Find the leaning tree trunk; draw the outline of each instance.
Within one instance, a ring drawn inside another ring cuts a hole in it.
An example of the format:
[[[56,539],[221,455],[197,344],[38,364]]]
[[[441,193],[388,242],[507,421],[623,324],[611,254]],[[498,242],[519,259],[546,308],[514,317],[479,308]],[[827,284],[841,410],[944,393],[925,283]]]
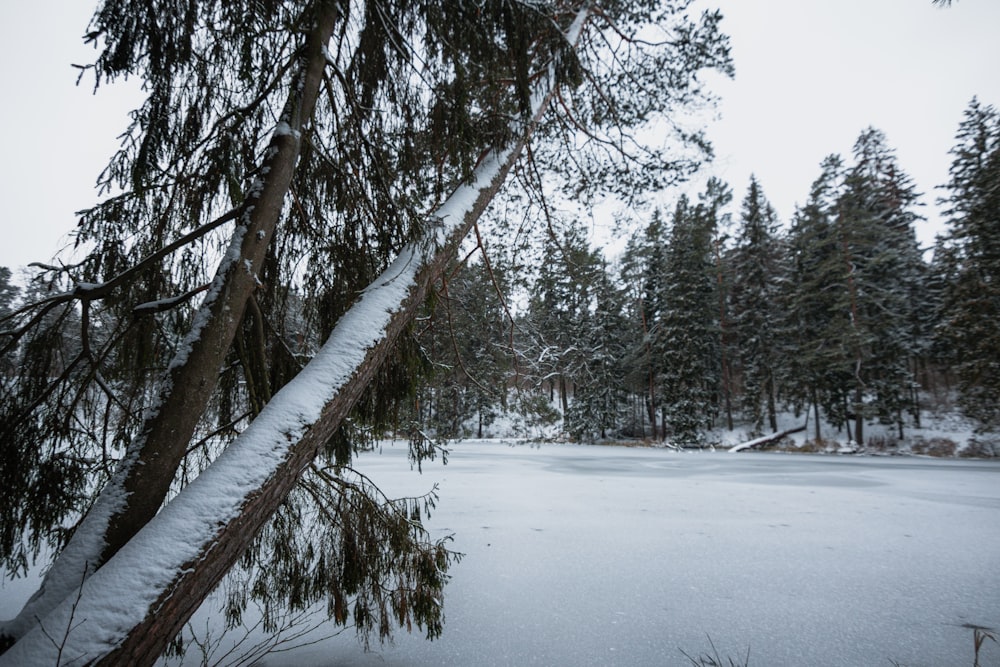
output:
[[[365,290],[360,300],[340,319],[318,355],[277,394],[237,440],[104,565],[1,657],[0,665],[53,665],[64,655],[84,664],[151,665],[253,540],[356,403],[425,298],[429,289],[453,258],[461,242],[501,186],[554,93],[552,86],[534,96],[532,119],[517,133],[518,141],[502,152],[489,154],[477,168],[472,183],[461,186],[438,210],[423,240],[407,247],[389,268]],[[575,44],[589,11],[580,11],[567,37]]]
[[[339,18],[339,3],[328,0],[316,3],[315,22],[306,39],[299,70],[291,83],[282,117],[273,135],[259,173],[264,175],[241,206],[230,247],[219,267],[191,330],[171,364],[162,390],[116,472],[46,576],[42,586],[16,618],[0,627],[0,637],[16,640],[36,624],[38,620],[75,591],[83,580],[110,558],[160,510],[197,425],[216,386],[218,373],[242,319],[247,301],[258,283],[256,272],[263,266],[266,250],[278,222],[300,153],[301,133],[312,114],[326,64],[325,47]]]

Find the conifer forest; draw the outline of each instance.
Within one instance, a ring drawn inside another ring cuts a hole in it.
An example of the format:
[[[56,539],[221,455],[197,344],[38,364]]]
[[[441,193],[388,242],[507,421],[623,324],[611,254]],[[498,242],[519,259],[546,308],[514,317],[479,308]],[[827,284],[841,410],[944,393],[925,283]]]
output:
[[[824,158],[792,219],[780,220],[756,178],[743,193],[703,172],[713,153],[703,129],[676,120],[712,102],[711,77],[731,77],[735,68],[721,14],[686,0],[460,0],[259,0],[100,0],[84,35],[94,60],[78,66],[80,84],[98,91],[128,78],[142,82],[142,97],[97,183],[97,203],[79,213],[70,251],[18,273],[0,267],[0,565],[9,577],[45,569],[40,586],[14,618],[0,621],[0,665],[145,664],[185,651],[181,630],[213,590],[224,599],[221,624],[234,627],[256,612],[266,633],[317,606],[332,626],[349,628],[368,647],[408,629],[434,640],[444,631],[443,594],[462,553],[423,525],[439,493],[392,498],[354,464],[382,438],[405,439],[415,469],[447,457],[449,440],[486,437],[501,422],[544,431],[559,441],[699,449],[720,445],[719,432],[742,430],[748,439],[780,433],[791,414],[812,443],[904,444],[932,414],[953,413],[973,424],[981,456],[997,456],[1000,401],[1000,110],[973,98],[955,135],[949,179],[936,194],[918,192],[888,137],[877,127],[860,128],[852,153]],[[923,204],[937,195],[947,204],[947,229],[930,248],[917,242]],[[617,205],[615,240],[590,235],[592,211],[610,200]]]
[[[881,130],[869,127],[859,134],[851,156],[830,155],[816,168],[817,176],[792,220],[780,222],[756,179],[736,198],[726,184],[712,179],[697,197],[680,196],[672,210],[656,209],[613,260],[587,242],[584,223],[572,219],[550,222],[541,236],[536,272],[528,278],[509,265],[523,262],[517,255],[465,265],[448,283],[448,293],[427,316],[425,349],[437,351],[438,373],[419,391],[419,422],[451,437],[474,434],[511,400],[524,399],[522,410],[553,408],[566,434],[578,440],[645,438],[696,447],[710,444],[713,431],[747,424],[753,436],[778,432],[777,413],[791,411],[809,420],[811,437],[866,443],[865,423],[889,424],[894,437],[901,441],[929,406],[955,405],[985,433],[1000,427],[999,338],[992,314],[998,302],[996,250],[1000,132],[997,110],[974,100],[968,107],[952,153],[951,181],[945,185],[952,226],[931,248],[920,247],[914,228],[921,220],[920,197]],[[510,295],[495,285],[520,287],[522,308],[512,312]],[[492,327],[481,326],[485,313],[492,313]]]

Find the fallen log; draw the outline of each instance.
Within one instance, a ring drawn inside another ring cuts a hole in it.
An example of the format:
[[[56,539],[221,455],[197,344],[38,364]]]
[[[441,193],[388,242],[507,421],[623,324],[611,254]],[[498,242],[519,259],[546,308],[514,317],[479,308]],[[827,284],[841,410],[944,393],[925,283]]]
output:
[[[732,447],[728,451],[731,453],[737,453],[743,451],[760,447],[770,443],[778,441],[787,436],[796,433],[806,431],[807,425],[803,425],[777,433],[763,436],[747,442],[741,443]]]

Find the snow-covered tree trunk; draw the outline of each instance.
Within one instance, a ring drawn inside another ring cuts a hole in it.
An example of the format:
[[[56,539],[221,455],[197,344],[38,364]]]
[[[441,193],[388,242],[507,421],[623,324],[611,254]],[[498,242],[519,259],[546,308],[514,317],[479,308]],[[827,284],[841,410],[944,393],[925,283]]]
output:
[[[258,274],[283,208],[300,153],[301,136],[311,116],[326,65],[325,48],[340,14],[337,3],[322,2],[301,60],[301,71],[293,80],[282,118],[278,124],[260,169],[260,177],[238,211],[236,229],[191,330],[172,361],[154,407],[148,410],[141,430],[112,479],[74,533],[73,538],[50,569],[40,589],[16,618],[0,627],[0,636],[17,639],[79,586],[82,580],[108,560],[159,511],[215,386],[219,371],[242,319],[247,301],[259,283]],[[98,292],[108,289],[102,284],[80,289]]]
[[[547,80],[532,99],[532,119],[516,129],[517,142],[501,152],[490,152],[479,164],[470,183],[460,186],[437,211],[422,240],[408,246],[343,317],[315,358],[269,402],[252,424],[210,467],[174,499],[107,562],[0,657],[0,665],[52,665],[66,659],[82,664],[151,664],[245,550],[355,404],[424,299],[431,283],[439,276],[476,220],[481,216],[504,181],[555,91]],[[566,36],[575,44],[589,11],[581,10]]]

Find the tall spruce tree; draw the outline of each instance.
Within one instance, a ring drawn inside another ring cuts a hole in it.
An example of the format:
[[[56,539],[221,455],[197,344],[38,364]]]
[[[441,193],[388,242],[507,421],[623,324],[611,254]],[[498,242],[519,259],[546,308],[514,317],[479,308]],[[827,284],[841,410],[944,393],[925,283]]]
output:
[[[592,303],[583,317],[577,344],[583,352],[583,361],[576,375],[574,384],[575,390],[568,416],[568,431],[573,437],[583,440],[605,439],[620,431],[625,413],[625,382],[623,368],[627,346],[623,291],[613,281],[605,261],[593,253],[598,262],[593,278]]]
[[[794,404],[814,412],[813,434],[817,441],[822,438],[820,411],[824,412],[827,420],[838,428],[846,424],[845,388],[851,377],[845,370],[844,353],[837,334],[840,329],[834,296],[841,290],[839,253],[834,226],[838,202],[842,193],[843,161],[839,155],[829,155],[822,161],[820,175],[812,184],[806,204],[796,211],[789,234],[789,256],[788,277],[782,297],[785,315],[782,330],[792,350],[787,359],[790,397]]]
[[[5,267],[0,267],[0,321],[5,321],[13,312],[15,308],[17,299],[20,292],[19,288],[11,282],[11,272],[9,268]],[[7,352],[0,356],[0,377],[5,378],[13,374],[15,369],[14,356],[13,352]]]
[[[752,176],[742,207],[739,228],[732,260],[733,281],[732,292],[733,314],[736,324],[742,384],[742,402],[745,414],[752,422],[756,434],[763,434],[765,419],[772,432],[777,432],[777,400],[782,372],[782,350],[778,333],[782,308],[779,298],[785,249],[778,234],[776,213],[766,198],[758,181]]]
[[[537,337],[535,357],[545,360],[541,368],[550,389],[557,391],[566,428],[570,431],[570,402],[579,382],[583,381],[585,374],[584,370],[591,356],[591,351],[585,343],[596,297],[595,293],[603,267],[601,258],[590,247],[579,224],[573,223],[562,230],[551,229],[545,243],[538,277],[533,287],[529,309],[532,331]]]
[[[854,147],[855,164],[846,174],[844,192],[838,205],[837,227],[846,288],[840,292],[840,309],[850,315],[845,332],[854,374],[852,411],[855,423],[855,440],[864,443],[863,428],[865,417],[876,416],[884,423],[894,423],[903,438],[904,410],[911,405],[912,361],[923,346],[913,328],[914,311],[922,299],[924,268],[914,229],[918,196],[911,181],[900,168],[881,131],[870,128],[861,133]]]
[[[716,13],[692,23],[683,16],[687,3],[609,3],[598,12],[575,2],[438,4],[368,1],[245,4],[203,0],[183,4],[105,0],[95,14],[87,38],[98,46],[96,62],[86,70],[99,85],[128,75],[142,79],[146,96],[100,182],[106,198],[81,216],[79,242],[94,249],[79,263],[45,269],[58,291],[16,312],[2,351],[24,354],[20,375],[0,396],[5,488],[23,489],[1,514],[4,565],[16,569],[44,543],[60,553],[37,596],[0,633],[14,644],[0,663],[46,662],[65,649],[91,662],[150,663],[242,553],[260,576],[247,590],[268,606],[303,606],[326,599],[333,619],[384,636],[394,619],[440,632],[440,592],[449,558],[410,518],[415,506],[382,503],[368,485],[338,476],[353,447],[344,419],[356,407],[377,423],[408,381],[372,382],[392,356],[405,355],[406,325],[461,239],[503,182],[557,86],[593,85],[554,112],[544,134],[555,139],[565,127],[586,128],[592,137],[621,136],[628,123],[688,102],[700,93],[692,77],[700,67],[730,68]],[[47,335],[74,326],[78,345],[60,369],[37,373]],[[303,502],[363,509],[364,514],[316,512],[333,520],[307,535],[294,532]],[[641,186],[660,157],[654,150],[617,175],[622,187]],[[61,647],[47,642],[46,628],[71,627],[73,615],[87,615],[87,633],[69,633]],[[671,37],[656,45],[622,38],[646,24],[665,26]],[[126,580],[132,582],[128,607],[116,600],[113,621],[103,587]],[[23,507],[33,494],[44,500],[34,521],[24,521]],[[288,343],[301,340],[305,349],[330,336],[312,361]],[[164,534],[185,535],[168,549],[143,548]],[[243,480],[235,494],[216,493],[225,479]],[[609,58],[608,39],[628,45]],[[61,528],[84,514],[71,537]],[[285,329],[294,321],[308,323],[307,332]],[[614,95],[594,87],[619,82]],[[149,566],[161,576],[142,577]]]
[[[937,251],[935,258],[939,270],[938,280],[944,284],[935,340],[940,359],[953,366],[958,379],[959,399],[962,410],[985,430],[1000,429],[1000,333],[996,324],[1000,316],[1000,164],[1000,115],[996,108],[973,99],[957,132],[947,196],[943,201],[947,204],[950,227],[944,246]]]
[[[658,379],[662,369],[662,359],[654,350],[656,332],[654,328],[664,312],[664,307],[668,230],[659,209],[655,209],[648,224],[641,235],[634,235],[629,241],[622,258],[621,279],[631,297],[631,331],[636,331],[627,350],[626,365],[626,383],[634,394],[641,397],[645,417],[650,425],[651,437],[656,439],[660,398]],[[639,428],[641,434],[645,428]]]
[[[919,198],[909,178],[902,172],[882,132],[871,127],[861,133],[854,147],[854,164],[845,170],[839,157],[831,156],[824,161],[822,175],[814,184],[808,202],[797,214],[790,237],[792,260],[789,288],[789,320],[799,351],[793,359],[791,372],[800,402],[804,398],[816,407],[816,438],[820,438],[818,407],[822,406],[828,420],[839,428],[853,420],[853,440],[864,443],[864,421],[877,416],[883,423],[895,424],[902,438],[905,409],[915,412],[914,361],[927,347],[920,314],[925,298],[925,269],[913,226],[920,218],[915,209]]]
[[[673,442],[681,446],[702,445],[719,409],[721,374],[716,286],[713,256],[713,238],[717,229],[719,210],[728,202],[728,189],[713,180],[695,206],[685,197],[681,198],[675,210],[670,231],[664,290],[664,311],[654,325],[654,349],[661,360],[662,370],[658,379],[662,392],[664,423]]]

